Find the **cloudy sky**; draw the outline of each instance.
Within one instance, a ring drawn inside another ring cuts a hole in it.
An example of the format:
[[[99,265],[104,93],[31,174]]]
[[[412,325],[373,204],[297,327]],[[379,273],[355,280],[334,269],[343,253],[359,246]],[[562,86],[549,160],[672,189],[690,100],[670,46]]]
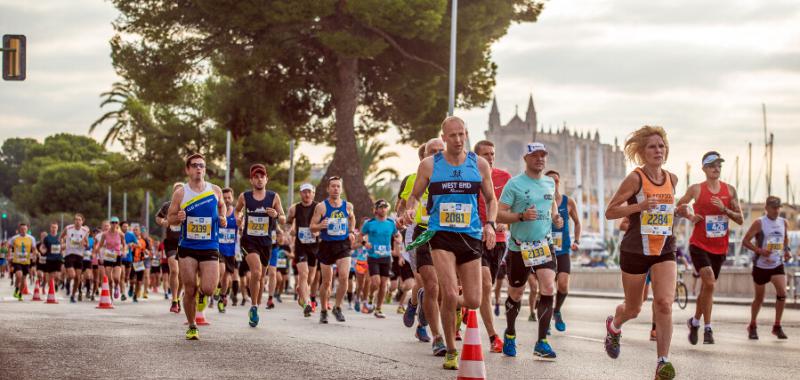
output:
[[[633,0],[554,1],[549,1],[538,23],[512,26],[507,35],[492,48],[493,57],[499,68],[496,91],[503,124],[513,116],[516,104],[523,115],[529,94],[533,95],[541,123],[546,127],[564,124],[581,131],[600,131],[603,142],[621,141],[633,129],[646,123],[667,127],[672,148],[668,168],[684,176],[686,162],[692,162],[694,180],[701,176],[697,162],[704,151],[716,149],[729,159],[722,176],[733,183],[735,156],[742,156],[741,193],[746,187],[747,141],[754,142],[754,176],[764,172],[761,103],[766,103],[768,127],[775,135],[774,189],[781,197],[785,195],[784,179],[792,151],[800,151],[800,3],[795,0],[675,0],[668,2],[645,2]],[[110,23],[118,14],[109,3],[99,0],[52,0],[24,1],[0,0],[0,33],[22,33],[28,35],[28,79],[22,83],[0,82],[0,140],[20,136],[40,138],[56,132],[87,133],[89,125],[100,115],[99,96],[116,78],[110,62],[108,41],[113,33]],[[488,120],[488,104],[483,108],[456,112],[467,120],[473,140],[482,137]],[[403,173],[414,169],[414,147],[397,148],[402,158],[386,162]],[[305,144],[300,150],[319,163],[326,151]],[[800,184],[800,167],[796,164],[788,170],[794,181]],[[753,197],[764,197],[765,185],[761,180]],[[102,138],[103,129],[93,137]]]

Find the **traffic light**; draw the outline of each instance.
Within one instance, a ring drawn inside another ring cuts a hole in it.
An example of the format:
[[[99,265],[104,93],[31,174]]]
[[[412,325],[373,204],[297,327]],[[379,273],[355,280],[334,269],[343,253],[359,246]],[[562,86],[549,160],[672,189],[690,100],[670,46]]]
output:
[[[26,37],[23,35],[4,35],[2,39],[2,47],[0,51],[2,51],[2,74],[3,80],[17,81],[21,81],[25,80],[26,74]]]
[[[2,215],[2,219],[6,219],[7,217],[7,213],[3,212]]]

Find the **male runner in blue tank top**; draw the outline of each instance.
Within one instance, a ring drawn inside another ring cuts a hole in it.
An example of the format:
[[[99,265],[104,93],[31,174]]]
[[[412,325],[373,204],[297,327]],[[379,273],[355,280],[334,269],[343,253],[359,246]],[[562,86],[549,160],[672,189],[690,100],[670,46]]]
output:
[[[426,189],[429,195],[428,200],[429,230],[435,232],[430,242],[432,260],[438,277],[443,301],[441,309],[442,321],[447,349],[443,368],[454,370],[458,368],[458,352],[455,345],[456,321],[456,309],[461,305],[469,309],[480,307],[482,286],[481,265],[482,239],[489,250],[495,246],[495,223],[497,211],[497,203],[491,178],[491,168],[486,160],[467,150],[467,130],[463,120],[451,115],[442,122],[442,138],[445,143],[445,151],[424,159],[420,164],[412,193],[406,204],[405,223],[411,224],[416,206]],[[486,224],[482,227],[478,212],[478,192],[483,194],[487,208]],[[459,279],[462,286],[462,297],[458,290]]]
[[[269,266],[270,257],[272,250],[272,239],[271,234],[275,231],[276,221],[282,224],[286,222],[279,195],[266,189],[268,179],[266,167],[261,164],[255,164],[250,167],[250,182],[252,186],[252,190],[241,193],[237,201],[236,210],[237,219],[243,227],[240,243],[242,250],[247,253],[244,260],[249,268],[249,283],[251,306],[248,314],[250,327],[257,327],[259,320],[257,311],[261,303],[263,288],[262,280]]]
[[[352,204],[341,198],[342,186],[343,182],[340,177],[335,176],[328,178],[327,186],[328,198],[316,206],[310,224],[311,232],[315,233],[319,232],[321,240],[318,253],[318,261],[321,267],[322,279],[319,292],[321,305],[320,323],[327,324],[327,309],[329,302],[333,271],[332,267],[334,263],[338,268],[350,268],[350,252],[355,238],[354,231],[356,227],[356,222]],[[340,308],[347,289],[349,270],[338,270],[338,280],[341,285],[337,287],[335,302],[332,311],[337,321],[342,322],[346,321]]]
[[[180,276],[184,289],[184,310],[189,326],[186,335],[186,340],[199,340],[199,335],[195,321],[196,310],[202,312],[207,304],[207,296],[213,294],[219,279],[219,250],[218,233],[219,227],[227,227],[226,210],[221,188],[205,181],[206,166],[203,154],[195,153],[186,158],[185,170],[189,180],[184,186],[175,188],[168,213],[168,221],[170,225],[182,224],[181,235],[177,253],[179,260]],[[198,272],[200,279],[200,290],[197,284]]]
[[[557,330],[562,332],[566,330],[566,325],[562,317],[561,308],[568,294],[569,286],[569,278],[571,271],[571,261],[570,252],[578,250],[579,242],[581,234],[581,224],[577,209],[576,201],[559,191],[560,175],[556,170],[549,170],[544,174],[553,179],[555,183],[555,201],[558,209],[558,213],[563,221],[563,225],[559,228],[553,224],[552,229],[553,244],[555,251],[557,264],[556,285],[556,296],[553,317],[555,321],[555,326]],[[569,218],[574,222],[574,241],[570,236]]]

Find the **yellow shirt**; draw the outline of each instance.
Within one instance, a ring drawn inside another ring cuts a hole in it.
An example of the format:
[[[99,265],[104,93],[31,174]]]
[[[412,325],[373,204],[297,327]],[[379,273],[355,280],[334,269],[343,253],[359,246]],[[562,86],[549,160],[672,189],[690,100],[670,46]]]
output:
[[[12,256],[12,263],[18,264],[29,265],[30,263],[31,253],[36,244],[35,238],[30,235],[16,235],[10,240],[9,244],[11,248]]]

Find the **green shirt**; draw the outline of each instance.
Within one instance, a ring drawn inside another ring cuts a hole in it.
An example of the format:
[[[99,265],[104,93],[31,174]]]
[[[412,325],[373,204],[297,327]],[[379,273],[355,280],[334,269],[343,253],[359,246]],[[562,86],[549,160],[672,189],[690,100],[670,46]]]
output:
[[[546,239],[550,235],[552,226],[551,213],[555,190],[555,184],[553,179],[547,176],[537,179],[533,179],[524,172],[509,180],[505,186],[499,202],[509,206],[512,213],[521,213],[533,205],[539,213],[537,219],[532,221],[516,222],[510,224],[511,238],[508,243],[509,250],[517,251],[521,250],[516,242],[531,242]]]

